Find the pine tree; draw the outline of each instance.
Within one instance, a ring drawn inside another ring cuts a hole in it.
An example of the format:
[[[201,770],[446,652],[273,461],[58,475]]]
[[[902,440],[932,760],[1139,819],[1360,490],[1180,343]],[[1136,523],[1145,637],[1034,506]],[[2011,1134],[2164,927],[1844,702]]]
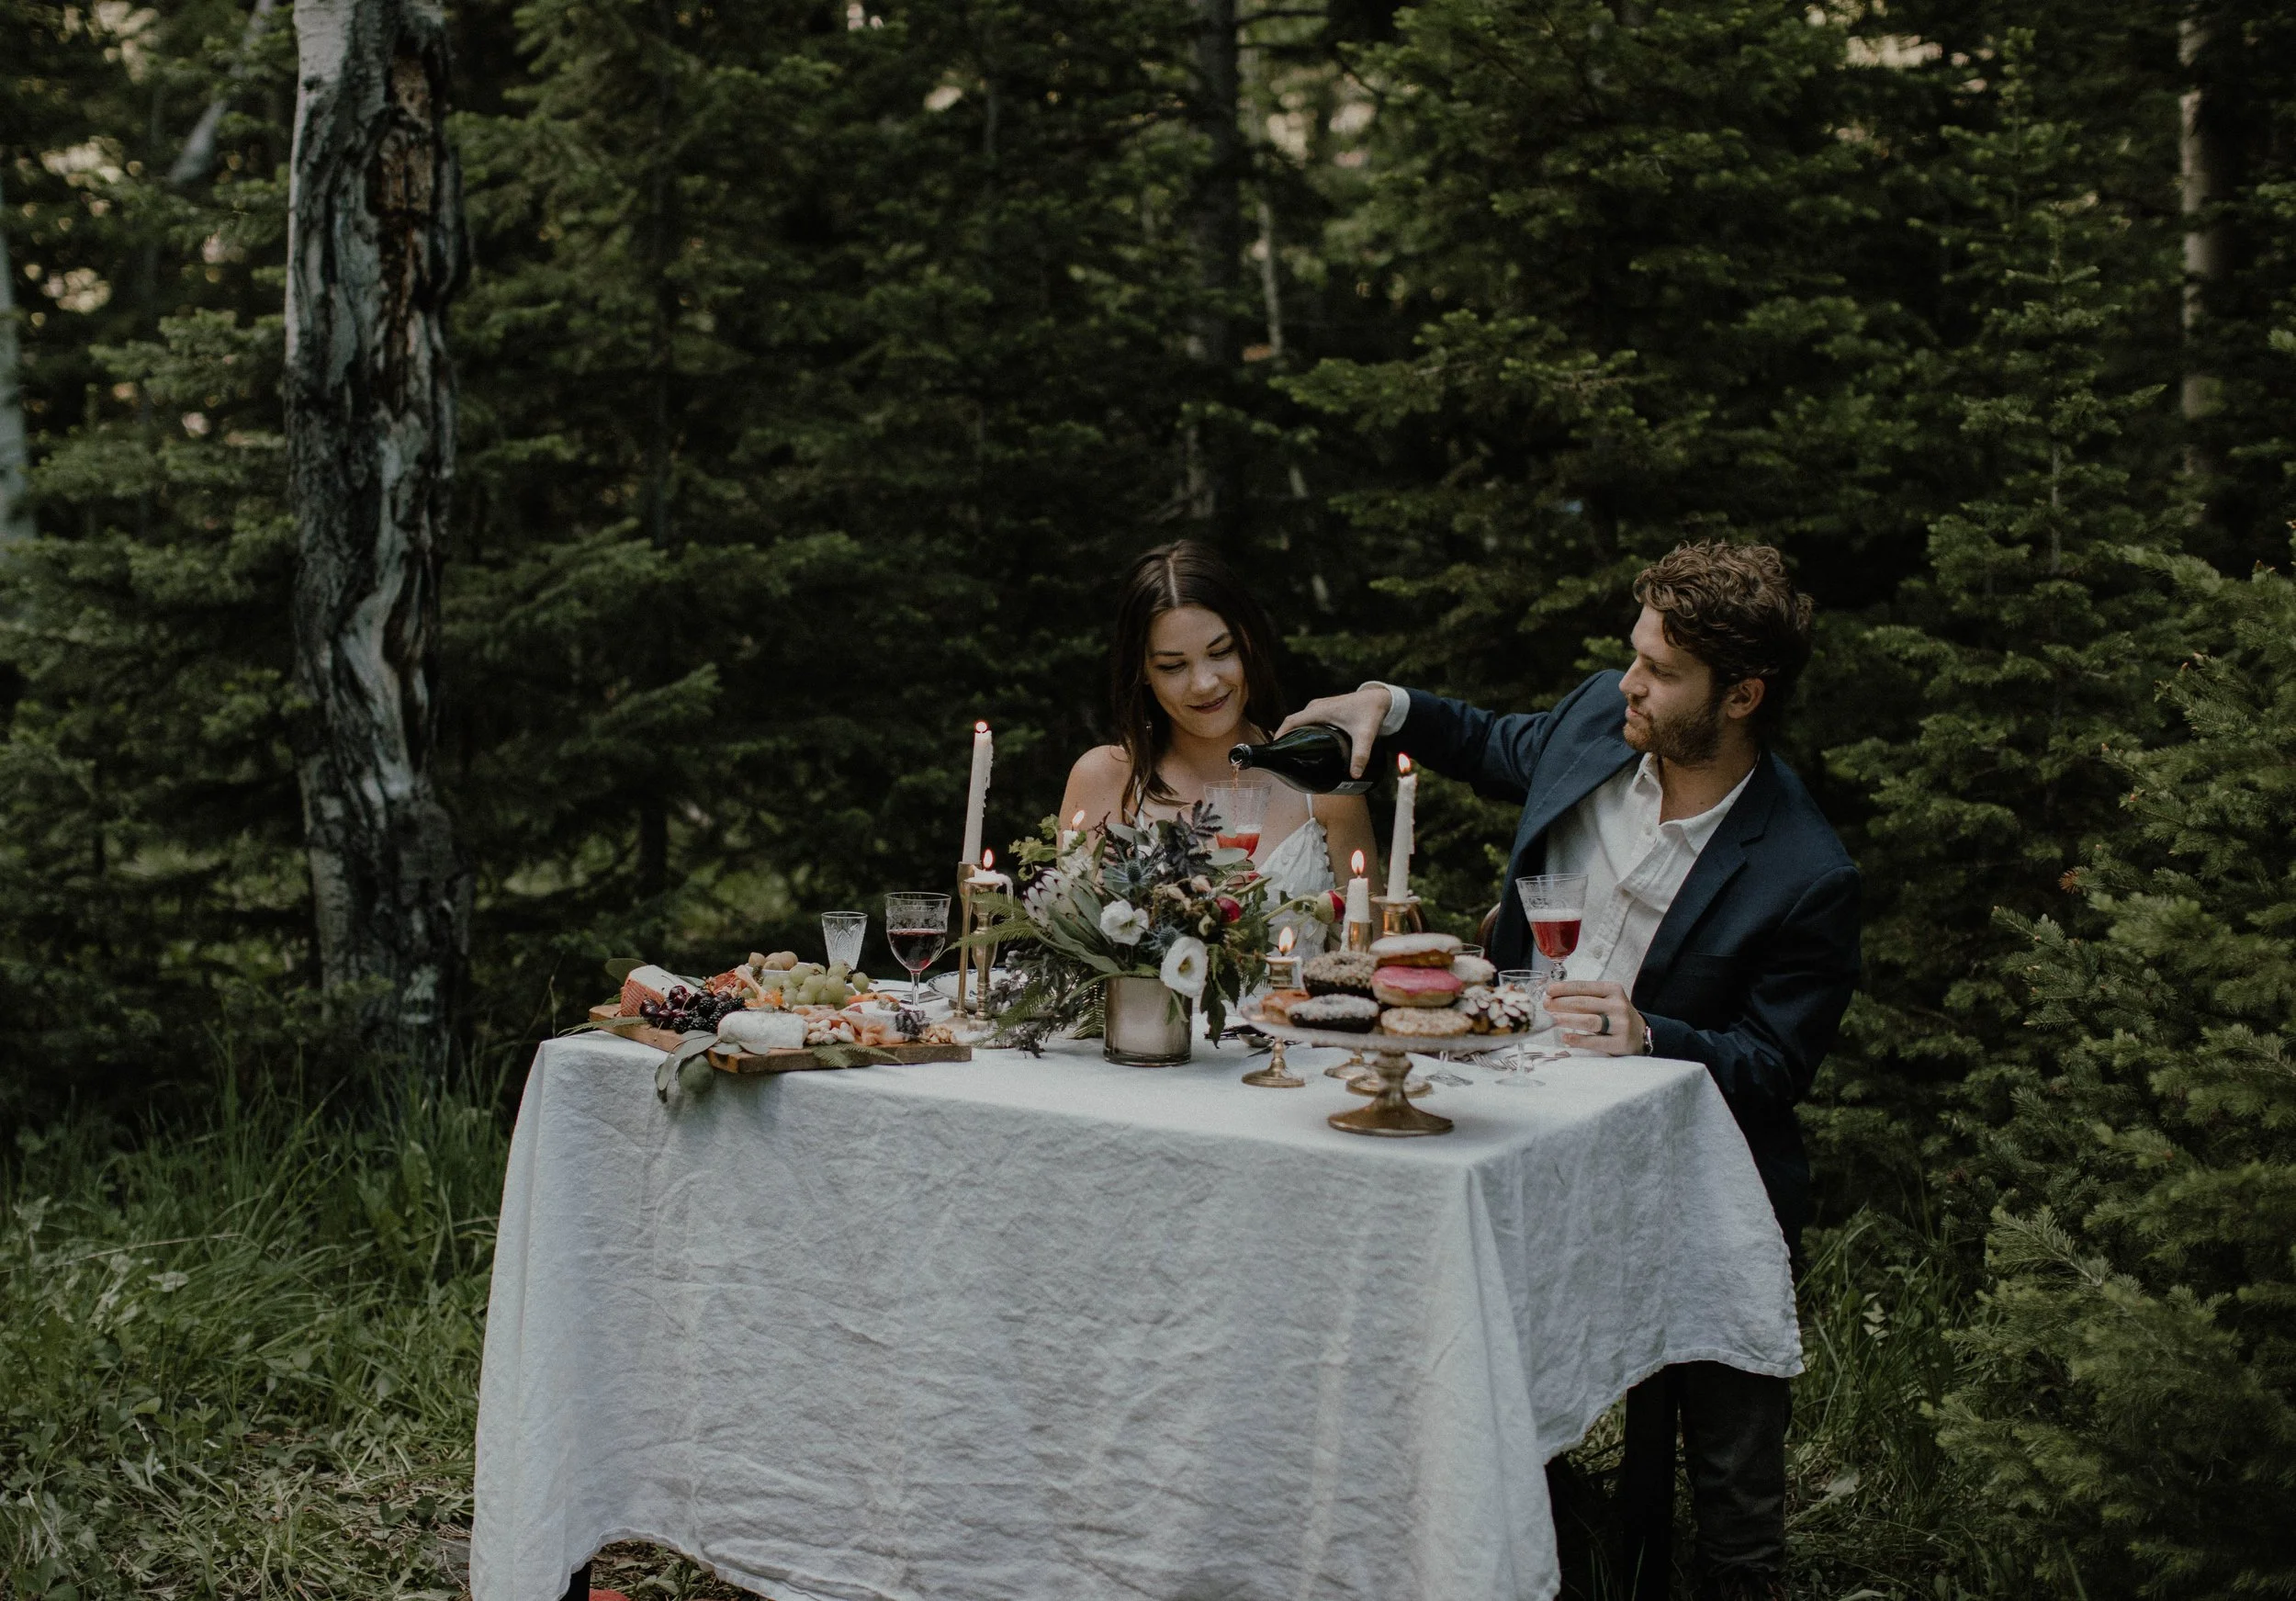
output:
[[[1851,34],[1795,5],[1460,4],[1415,7],[1361,66],[1382,97],[1371,147],[1373,199],[1350,224],[1358,291],[1390,303],[1417,343],[1388,360],[1329,360],[1289,387],[1322,416],[1328,455],[1351,442],[1356,463],[1339,482],[1341,612],[1316,643],[1343,677],[1399,676],[1504,707],[1545,705],[1592,667],[1620,664],[1635,570],[1687,536],[1759,538],[1782,546],[1836,624],[1881,601],[1918,565],[1922,520],[1953,502],[1903,391],[1921,381],[1931,259],[1905,250],[1908,156],[1924,154],[1943,91],[1920,73],[1851,60]],[[1489,905],[1510,819],[1440,784],[1424,791],[1428,887],[1458,914]],[[1830,716],[1822,693],[1809,698],[1796,747],[1805,776],[1827,784],[1810,752],[1886,713],[1865,698]]]
[[[26,382],[37,457],[31,479],[39,535],[12,552],[6,653],[22,685],[0,762],[0,941],[6,1102],[21,1106],[69,1089],[197,1071],[198,1052],[183,1048],[228,1014],[249,1025],[308,957],[310,912],[287,735],[291,706],[287,598],[293,552],[278,430],[278,276],[285,186],[272,179],[287,144],[279,113],[291,96],[293,42],[284,28],[262,43],[242,84],[241,110],[220,119],[215,178],[180,195],[163,186],[180,141],[233,62],[243,21],[233,6],[202,5],[157,21],[145,12],[103,21],[78,11],[50,17],[59,51],[83,46],[73,96],[52,106],[53,121],[19,131],[17,261],[55,289],[28,332]]]
[[[2162,424],[2164,386],[2129,358],[2166,268],[2156,240],[2099,197],[2080,132],[2035,112],[2032,34],[2010,34],[1997,62],[1999,125],[1949,133],[1957,159],[1935,181],[1953,210],[1938,231],[1983,317],[1974,340],[1941,361],[1929,389],[1955,422],[1977,493],[1930,526],[1924,571],[1903,583],[1885,620],[1843,644],[1830,668],[1864,698],[1913,705],[1911,727],[1830,750],[1833,771],[1870,790],[1872,814],[1863,826],[1867,975],[1833,1075],[1837,1105],[1814,1120],[1844,1147],[1833,1167],[1889,1175],[1904,1195],[1919,1194],[1923,1175],[1900,1122],[1874,1116],[1882,1106],[1932,1130],[1960,1079],[2014,1032],[2016,999],[1997,975],[2001,940],[1988,915],[1998,906],[2031,916],[2063,900],[2059,882],[2085,845],[2116,827],[2115,778],[2099,754],[2106,741],[2146,738],[2160,727],[2150,687],[2180,652],[2178,613],[2148,558],[2178,548],[2185,517]]]
[[[2296,1494],[2296,853],[2288,829],[2296,784],[2296,584],[2270,570],[2233,581],[2188,558],[2176,566],[2212,654],[2195,654],[2163,688],[2183,737],[2151,747],[2115,746],[2131,824],[2080,867],[2076,884],[2093,938],[2077,938],[2054,919],[2007,919],[2026,941],[2006,975],[2031,996],[2032,1049],[1985,1075],[2005,1111],[1978,1156],[2001,1195],[1988,1243],[1986,1312],[1964,1333],[1972,1375],[1945,1409],[1945,1445],[1986,1470],[1994,1535],[2059,1588],[2094,1597],[2276,1595],[2296,1587],[2286,1527]]]
[[[919,6],[881,15],[793,5],[690,10],[541,4],[523,13],[534,80],[523,110],[462,124],[479,268],[457,327],[467,358],[468,544],[449,571],[456,789],[479,871],[478,945],[514,1029],[561,971],[560,1004],[584,999],[600,950],[633,946],[701,963],[760,943],[814,941],[811,913],[950,880],[971,723],[985,716],[999,734],[990,839],[1011,840],[1048,808],[1069,762],[1096,738],[1112,577],[1130,552],[1177,532],[1182,404],[1199,379],[1184,346],[1194,266],[1177,214],[1195,171],[1178,90],[1192,25],[1185,6],[1075,0],[1047,7]]]

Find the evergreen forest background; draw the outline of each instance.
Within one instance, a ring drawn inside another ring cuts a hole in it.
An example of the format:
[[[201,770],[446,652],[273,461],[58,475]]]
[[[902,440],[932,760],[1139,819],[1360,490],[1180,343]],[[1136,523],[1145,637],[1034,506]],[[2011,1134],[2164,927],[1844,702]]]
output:
[[[1864,870],[1867,979],[1806,1117],[1824,1201],[1802,1294],[1813,1371],[1797,1385],[1794,1528],[1799,1584],[1814,1596],[2291,1596],[2296,1571],[2296,12],[2264,0],[459,0],[449,10],[471,272],[451,315],[462,407],[437,771],[476,896],[455,1072],[413,1077],[371,1058],[315,985],[288,608],[296,553],[278,383],[294,19],[269,0],[0,0],[0,1573],[25,1596],[450,1594],[503,1131],[535,1039],[579,1018],[617,951],[710,970],[752,948],[811,947],[816,913],[947,878],[974,718],[998,730],[990,839],[1032,829],[1078,750],[1104,737],[1105,630],[1121,563],[1174,536],[1209,538],[1249,574],[1284,629],[1294,700],[1376,675],[1524,708],[1622,659],[1635,570],[1689,535],[1775,543],[1820,604],[1821,646],[1784,743]],[[1509,817],[1435,779],[1422,788],[1422,890],[1461,929],[1493,899]],[[1563,1471],[1594,1528],[1615,1443],[1600,1433]],[[647,1570],[662,1593],[708,1592],[677,1565]],[[1604,1593],[1593,1537],[1571,1582]]]

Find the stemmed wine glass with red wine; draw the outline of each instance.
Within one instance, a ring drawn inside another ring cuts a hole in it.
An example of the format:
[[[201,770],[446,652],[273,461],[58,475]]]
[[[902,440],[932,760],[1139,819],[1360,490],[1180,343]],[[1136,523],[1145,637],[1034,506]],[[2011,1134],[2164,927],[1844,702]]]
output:
[[[1545,972],[1549,979],[1576,948],[1583,915],[1587,875],[1581,874],[1528,875],[1515,882],[1538,953],[1549,965]]]
[[[1561,974],[1564,961],[1574,953],[1579,941],[1585,902],[1586,875],[1582,874],[1530,875],[1514,881],[1539,959],[1534,987],[1543,1009],[1547,986]],[[1526,1075],[1539,1061],[1558,1059],[1569,1053],[1559,1049],[1533,1052],[1527,1045],[1517,1047],[1514,1054],[1517,1076]],[[1527,1077],[1520,1077],[1514,1081],[1527,1083]]]
[[[911,975],[911,1007],[921,1005],[921,975],[938,958],[946,944],[951,896],[945,894],[889,894],[885,900],[885,926],[888,943],[895,959]]]

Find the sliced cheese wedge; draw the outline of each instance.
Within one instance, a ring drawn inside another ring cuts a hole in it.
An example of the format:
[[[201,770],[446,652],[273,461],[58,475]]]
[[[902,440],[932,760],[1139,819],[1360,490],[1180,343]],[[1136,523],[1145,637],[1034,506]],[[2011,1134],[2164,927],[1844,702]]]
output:
[[[619,1000],[619,1015],[638,1016],[641,1003],[649,1000],[659,1002],[666,1001],[670,988],[681,987],[698,991],[703,987],[697,981],[679,976],[657,965],[648,964],[634,969],[625,979]]]

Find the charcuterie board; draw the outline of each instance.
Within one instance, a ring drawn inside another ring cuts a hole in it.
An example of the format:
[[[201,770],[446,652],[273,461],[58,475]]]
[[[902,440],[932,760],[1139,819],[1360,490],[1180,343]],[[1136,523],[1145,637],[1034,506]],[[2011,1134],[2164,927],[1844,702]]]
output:
[[[607,1002],[591,1007],[588,1013],[590,1021],[606,1028],[618,1036],[665,1053],[675,1049],[681,1042],[681,1036],[676,1032],[648,1026],[636,1019],[620,1015],[617,1002]]]
[[[830,1069],[858,1065],[964,1062],[972,1060],[972,1046],[958,1044],[905,1044],[887,1046],[837,1044],[758,1052],[714,1047],[704,1053],[711,1065],[721,1071],[743,1075]],[[681,1035],[622,1017],[614,1001],[591,1007],[589,1013],[591,1022],[611,1026],[613,1033],[666,1054],[681,1045]]]
[[[714,1048],[704,1054],[711,1065],[718,1070],[741,1075],[766,1074],[878,1065],[900,1065],[970,1061],[974,1053],[969,1045],[906,1044],[891,1046],[841,1044],[769,1051],[761,1053]]]

